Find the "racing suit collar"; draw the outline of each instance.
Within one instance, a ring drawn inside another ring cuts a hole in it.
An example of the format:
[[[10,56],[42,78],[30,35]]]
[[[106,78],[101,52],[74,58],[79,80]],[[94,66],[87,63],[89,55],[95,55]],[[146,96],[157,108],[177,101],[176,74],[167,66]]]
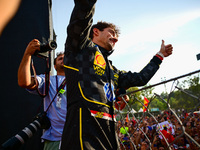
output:
[[[111,55],[112,54],[114,50],[109,51],[100,46],[96,44],[99,48],[99,49],[103,55],[103,56],[107,57]]]

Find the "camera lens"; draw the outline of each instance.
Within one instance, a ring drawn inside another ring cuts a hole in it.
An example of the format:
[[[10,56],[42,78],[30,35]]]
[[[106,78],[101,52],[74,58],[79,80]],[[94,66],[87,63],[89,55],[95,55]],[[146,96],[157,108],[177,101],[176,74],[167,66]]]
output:
[[[57,47],[57,43],[54,41],[52,40],[47,43],[44,43],[40,45],[40,52],[46,52],[51,50],[55,50]]]
[[[50,41],[50,43],[49,44],[51,49],[54,50],[57,48],[57,43],[54,41]]]

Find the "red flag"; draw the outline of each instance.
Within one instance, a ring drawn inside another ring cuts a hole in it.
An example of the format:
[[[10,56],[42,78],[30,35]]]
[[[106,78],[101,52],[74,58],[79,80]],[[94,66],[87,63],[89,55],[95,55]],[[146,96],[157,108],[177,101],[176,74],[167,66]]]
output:
[[[145,112],[148,110],[144,107],[145,105],[147,108],[149,101],[145,96],[144,99],[144,100],[143,112]]]
[[[165,130],[161,130],[162,133],[165,137],[168,142],[168,143],[172,143],[174,140],[175,139],[172,134],[168,132]]]

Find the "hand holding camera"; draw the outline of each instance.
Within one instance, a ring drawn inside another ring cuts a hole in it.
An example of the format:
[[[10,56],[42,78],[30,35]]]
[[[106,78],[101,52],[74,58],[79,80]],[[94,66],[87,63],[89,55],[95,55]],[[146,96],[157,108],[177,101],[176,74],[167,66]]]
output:
[[[49,52],[47,51],[55,50],[57,47],[57,43],[55,42],[56,41],[50,40],[47,42],[42,43],[37,39],[33,39],[28,45],[25,52],[26,55],[34,55],[47,56],[43,53]]]

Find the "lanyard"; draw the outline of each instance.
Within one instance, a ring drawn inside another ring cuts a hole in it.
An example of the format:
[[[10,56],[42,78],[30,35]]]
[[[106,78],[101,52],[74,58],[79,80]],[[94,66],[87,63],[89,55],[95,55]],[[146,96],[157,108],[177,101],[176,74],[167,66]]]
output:
[[[64,93],[65,92],[64,88],[64,84],[62,87],[62,82],[58,88],[58,78],[56,74],[56,91],[60,93],[58,93],[59,95]],[[64,78],[64,80],[65,80],[65,79]],[[65,83],[66,85],[66,82]],[[61,87],[60,88],[60,86],[61,86]]]
[[[64,88],[66,84],[66,80],[65,78],[58,88],[56,87],[57,89],[57,91],[54,97],[50,103],[48,107],[45,112],[47,112],[53,102],[58,94],[60,94],[64,93],[65,89],[64,91]],[[57,80],[58,82],[57,77],[56,75],[56,77],[56,83],[57,85],[55,86],[59,85],[58,84]]]
[[[58,78],[56,74],[56,90],[58,93]]]

